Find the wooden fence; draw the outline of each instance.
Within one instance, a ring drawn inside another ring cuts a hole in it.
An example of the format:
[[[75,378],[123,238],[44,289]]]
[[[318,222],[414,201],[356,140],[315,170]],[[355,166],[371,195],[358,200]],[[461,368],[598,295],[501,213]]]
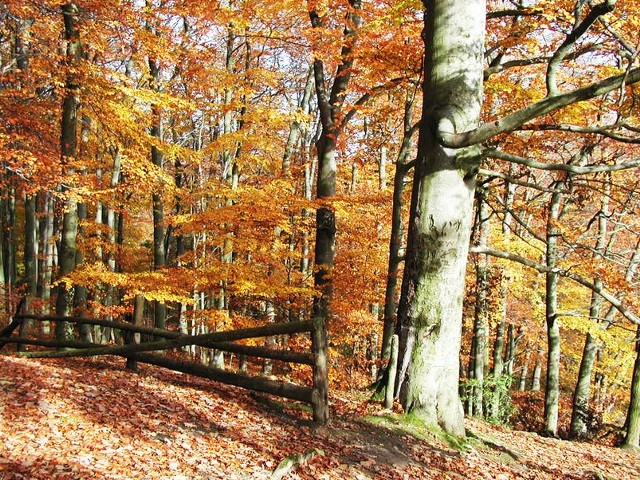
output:
[[[134,362],[147,363],[245,388],[307,403],[312,405],[314,422],[321,425],[328,421],[328,385],[326,327],[321,319],[269,325],[261,327],[194,335],[136,325],[129,323],[90,318],[23,314],[16,314],[9,325],[0,331],[0,349],[8,344],[43,346],[56,349],[20,352],[22,356],[42,358],[58,358],[80,356],[115,355],[127,358],[128,365]],[[192,345],[255,357],[307,365],[313,368],[313,383],[311,387],[273,380],[263,377],[231,372],[150,353]],[[28,320],[58,322],[65,322],[75,325],[95,325],[121,330],[126,343],[119,345],[107,345],[70,340],[64,341],[37,339],[11,335]],[[241,345],[232,342],[237,340],[309,332],[312,346],[310,353],[291,352],[262,347]],[[137,344],[133,338],[135,333],[148,335],[155,340]]]

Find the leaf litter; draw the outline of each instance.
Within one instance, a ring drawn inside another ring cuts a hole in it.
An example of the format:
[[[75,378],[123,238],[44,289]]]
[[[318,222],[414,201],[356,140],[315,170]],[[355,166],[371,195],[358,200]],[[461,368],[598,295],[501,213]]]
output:
[[[199,378],[142,364],[139,374],[125,370],[121,358],[36,360],[5,356],[0,358],[0,480],[13,479],[157,479],[161,480],[224,479],[234,480],[283,478],[296,480],[431,479],[640,479],[640,454],[601,445],[544,438],[532,433],[514,431],[468,418],[466,423],[470,439],[462,449],[454,449],[435,435],[416,436],[388,425],[366,421],[360,414],[367,410],[383,418],[390,413],[344,396],[332,398],[334,416],[329,426],[316,429],[305,406]],[[287,470],[277,469],[287,463]]]

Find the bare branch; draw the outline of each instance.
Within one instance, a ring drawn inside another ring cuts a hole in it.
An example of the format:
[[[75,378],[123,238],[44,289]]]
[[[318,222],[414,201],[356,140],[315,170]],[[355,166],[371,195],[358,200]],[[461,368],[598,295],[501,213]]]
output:
[[[527,166],[536,169],[554,171],[563,171],[575,174],[586,174],[606,172],[612,172],[639,167],[640,165],[640,157],[627,162],[613,165],[587,165],[583,166],[568,164],[549,164],[518,156],[494,149],[484,150],[484,156],[502,160]]]
[[[538,242],[544,243],[545,239],[537,234],[529,225],[526,221],[522,219],[518,213],[506,204],[498,195],[493,197],[497,202],[503,209],[503,212],[509,213],[514,220],[534,239],[540,241]]]
[[[557,69],[563,61],[573,46],[581,36],[585,34],[588,29],[595,23],[597,19],[604,15],[613,11],[615,7],[616,0],[606,0],[601,3],[592,7],[588,15],[576,26],[557,50],[552,57],[547,67],[546,82],[548,96],[555,96],[559,94],[556,82],[556,75]]]
[[[438,136],[441,145],[450,148],[461,148],[482,143],[499,134],[513,131],[529,121],[566,106],[606,94],[625,84],[630,85],[640,81],[640,66],[626,73],[609,77],[603,80],[575,90],[543,99],[519,110],[498,120],[483,124],[477,128],[466,132],[456,133],[450,129],[446,129],[446,123],[452,124],[450,121],[438,126]]]
[[[486,247],[475,246],[470,248],[470,252],[484,254],[516,262],[534,269],[542,273],[555,273],[566,278],[568,278],[600,295],[606,300],[627,319],[633,323],[640,325],[640,318],[625,306],[623,305],[621,301],[603,288],[568,270],[564,270],[560,268],[551,268],[518,255],[512,253],[501,251]]]
[[[640,144],[640,137],[631,137],[612,132],[612,129],[616,129],[620,127],[617,125],[597,127],[588,127],[566,124],[528,124],[520,127],[519,130],[534,131],[563,131],[582,134],[597,134],[623,143]]]
[[[501,72],[510,68],[520,67],[545,63],[549,62],[552,58],[551,56],[542,56],[529,58],[508,60],[502,63],[498,62],[492,62],[492,64],[484,70],[483,75],[485,82],[493,75]],[[601,46],[597,44],[589,44],[578,50],[566,55],[565,60],[574,60],[585,54],[598,50]]]
[[[495,11],[487,13],[486,18],[488,20],[492,19],[496,19],[508,17],[516,17],[535,16],[540,14],[542,10],[536,9],[507,9],[505,10]]]
[[[499,178],[507,182],[512,183],[517,185],[547,193],[553,193],[559,191],[563,193],[569,193],[569,191],[565,189],[559,190],[557,189],[544,187],[534,183],[520,180],[498,171],[490,170],[481,168],[477,171],[480,174],[490,178],[487,179],[490,180],[493,178]]]
[[[409,79],[406,77],[397,77],[384,84],[376,86],[370,89],[370,91],[364,94],[354,103],[352,108],[345,114],[338,128],[342,128],[348,124],[359,109],[356,108],[364,105],[373,98],[387,91],[392,88],[397,86],[404,81]]]

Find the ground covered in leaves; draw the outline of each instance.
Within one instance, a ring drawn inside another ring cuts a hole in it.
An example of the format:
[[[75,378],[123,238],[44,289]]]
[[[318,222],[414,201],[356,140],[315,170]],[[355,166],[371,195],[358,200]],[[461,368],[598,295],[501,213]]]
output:
[[[334,417],[330,426],[315,430],[306,408],[240,389],[144,365],[138,375],[123,369],[123,359],[34,360],[0,356],[0,479],[393,479],[640,479],[640,454],[608,447],[544,438],[532,433],[516,432],[475,421],[468,420],[469,441],[454,448],[436,434],[384,412],[365,418],[357,416],[355,403],[333,397]],[[277,469],[288,458],[289,468]]]

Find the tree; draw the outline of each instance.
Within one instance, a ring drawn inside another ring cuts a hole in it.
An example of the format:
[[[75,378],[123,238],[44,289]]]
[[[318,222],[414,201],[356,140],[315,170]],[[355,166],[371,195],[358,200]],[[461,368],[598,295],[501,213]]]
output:
[[[465,131],[474,129],[479,122],[481,105],[485,25],[484,2],[475,0],[462,3],[449,0],[439,1],[425,1],[425,45],[424,98],[410,210],[409,230],[401,297],[398,312],[401,359],[398,382],[402,402],[406,409],[442,426],[448,432],[464,436],[462,405],[458,397],[460,333],[467,252],[469,241],[476,172],[479,166],[480,150],[477,146],[452,149],[443,146],[438,136],[443,130]]]
[[[337,167],[337,142],[345,127],[343,109],[347,90],[352,73],[355,59],[354,46],[357,31],[362,22],[359,11],[362,7],[360,0],[349,0],[349,9],[344,30],[344,44],[341,49],[339,64],[332,82],[328,84],[324,61],[317,55],[313,62],[314,78],[318,107],[322,129],[316,144],[318,161],[317,178],[317,199],[328,199],[336,195]],[[314,275],[315,285],[321,289],[321,296],[314,305],[315,314],[327,320],[329,316],[329,303],[333,294],[331,275],[335,253],[336,221],[334,209],[327,205],[323,205],[316,210],[316,235],[314,261],[317,269]],[[309,12],[312,26],[317,29],[326,28],[326,13],[313,8]]]
[[[400,351],[401,367],[398,371],[401,400],[407,411],[412,411],[452,433],[464,435],[462,408],[457,395],[463,293],[475,180],[482,154],[480,144],[500,134],[513,131],[528,122],[559,109],[612,91],[640,80],[639,68],[563,92],[559,91],[556,80],[558,70],[579,37],[601,16],[613,10],[613,2],[608,1],[594,6],[589,14],[566,36],[549,61],[546,72],[547,96],[503,117],[478,126],[482,104],[482,90],[486,5],[481,1],[425,0],[425,50],[424,101],[411,207],[408,243],[399,314]]]
[[[64,21],[64,37],[67,43],[66,57],[68,70],[62,109],[61,132],[60,142],[61,146],[62,163],[68,165],[67,172],[70,176],[74,175],[73,161],[77,155],[78,131],[78,111],[80,103],[80,86],[73,70],[82,61],[83,49],[77,24],[78,14],[78,6],[74,3],[66,3],[62,9]],[[59,275],[63,277],[73,271],[76,265],[78,222],[78,202],[67,186],[62,186],[62,191],[67,193],[63,216],[63,221],[60,246],[60,264]],[[65,283],[61,283],[58,287],[56,306],[56,314],[61,315],[70,315],[73,298],[73,290]],[[56,337],[61,340],[66,339],[66,324],[59,321],[56,327]]]
[[[632,387],[627,416],[626,426],[627,430],[624,441],[623,446],[628,447],[633,447],[638,448],[640,445],[640,342],[638,338],[640,337],[640,324],[635,338],[636,356],[633,372]]]

